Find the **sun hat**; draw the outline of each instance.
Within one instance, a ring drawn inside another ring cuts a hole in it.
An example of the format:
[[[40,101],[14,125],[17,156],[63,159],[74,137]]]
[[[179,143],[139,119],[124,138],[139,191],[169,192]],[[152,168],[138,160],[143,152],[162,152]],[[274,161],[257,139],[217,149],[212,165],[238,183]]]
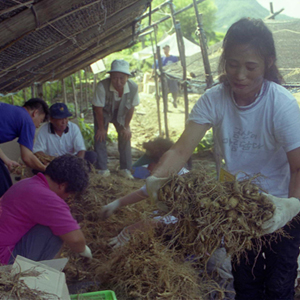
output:
[[[55,119],[63,119],[72,116],[72,115],[69,111],[67,106],[63,103],[56,103],[52,105],[49,110],[50,114],[50,118],[51,117]]]
[[[114,60],[111,65],[111,70],[107,72],[109,73],[118,72],[123,73],[129,75],[131,75],[129,68],[129,63],[127,61],[118,59],[116,60]]]

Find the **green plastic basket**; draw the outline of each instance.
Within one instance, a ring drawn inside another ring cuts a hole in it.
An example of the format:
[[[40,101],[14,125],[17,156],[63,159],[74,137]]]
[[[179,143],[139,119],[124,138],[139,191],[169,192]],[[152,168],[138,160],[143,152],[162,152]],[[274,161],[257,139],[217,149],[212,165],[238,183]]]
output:
[[[114,292],[114,291],[109,290],[105,290],[105,291],[92,292],[88,293],[78,294],[70,295],[70,298],[76,300],[117,300],[116,296]]]

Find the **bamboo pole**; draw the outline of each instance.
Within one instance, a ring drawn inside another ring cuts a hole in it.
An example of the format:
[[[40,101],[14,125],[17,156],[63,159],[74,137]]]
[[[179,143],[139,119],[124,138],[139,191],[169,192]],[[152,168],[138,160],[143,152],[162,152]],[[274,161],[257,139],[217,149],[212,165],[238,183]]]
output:
[[[206,39],[205,40],[205,35],[202,24],[202,14],[199,14],[197,5],[196,0],[193,0],[194,7],[197,23],[197,31],[196,31],[199,38],[201,51],[204,66],[205,72],[206,83],[206,87],[209,88],[213,85],[213,80],[209,61],[208,57]]]
[[[50,84],[50,103],[52,103],[53,99],[53,93],[52,82],[50,82],[49,86]]]
[[[63,98],[64,103],[67,104],[67,94],[66,87],[65,78],[63,78],[62,80],[61,78],[61,83]]]
[[[157,64],[156,61],[157,61],[154,49],[153,40],[152,34],[150,34],[151,42],[152,47],[154,64],[153,66],[155,86],[156,94],[155,94],[157,106],[158,125],[159,127],[159,135],[162,136],[161,122],[160,111],[160,96],[158,80],[157,68]],[[157,40],[156,29],[154,29],[154,35],[155,47],[157,47]]]
[[[166,138],[169,138],[168,121],[167,115],[168,107],[168,95],[166,89],[166,82],[161,59],[160,48],[158,45],[156,50],[158,63],[159,69],[161,76],[160,75],[161,81],[162,91],[164,107],[164,116],[165,130]]]
[[[89,96],[89,87],[88,82],[87,69],[89,68],[85,68],[85,85],[86,91],[85,89],[86,95],[86,100],[85,98],[86,102],[86,109],[88,112]]]
[[[73,75],[70,76],[72,85],[74,98],[75,110],[75,117],[79,116],[78,115],[78,104],[77,99],[76,88],[75,81],[73,77]],[[75,74],[74,75],[75,77]]]
[[[26,89],[27,88],[23,89],[23,97],[25,103],[27,100]]]
[[[34,82],[31,86],[31,98],[35,98],[35,87]]]
[[[78,73],[79,80],[80,82],[80,102],[79,111],[81,114],[82,110],[83,94],[83,88],[82,83],[81,70],[79,70]]]
[[[185,113],[185,122],[188,118],[189,112],[189,107],[187,90],[187,86],[186,82],[187,78],[186,63],[185,54],[185,50],[182,33],[181,30],[180,22],[175,21],[175,14],[173,4],[172,2],[168,2],[170,3],[170,8],[173,25],[175,29],[177,40],[177,44],[180,57],[180,60],[183,72],[183,81],[184,93]]]
[[[14,105],[14,98],[12,94],[11,97],[11,104]]]

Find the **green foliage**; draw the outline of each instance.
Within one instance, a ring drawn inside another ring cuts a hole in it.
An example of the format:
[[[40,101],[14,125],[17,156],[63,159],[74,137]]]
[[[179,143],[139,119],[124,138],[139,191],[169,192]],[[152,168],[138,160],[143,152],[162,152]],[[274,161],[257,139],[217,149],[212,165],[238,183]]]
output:
[[[212,148],[213,146],[213,133],[211,128],[205,135],[204,137],[198,145],[195,150],[194,153],[197,153],[203,150],[207,150]]]
[[[216,19],[215,14],[217,12],[217,8],[214,3],[214,0],[206,0],[199,4],[198,5],[198,12],[202,14],[202,19],[203,27],[207,37],[208,41],[215,39],[214,30],[215,23]],[[198,43],[198,38],[195,33],[196,28],[197,24],[194,7],[193,7],[175,16],[175,19],[180,22],[182,32],[185,37],[190,40]],[[167,33],[171,34],[175,32],[172,22],[171,18],[163,22],[158,25],[158,40],[162,39]],[[152,23],[156,22],[166,16],[171,16],[170,7],[167,5],[152,15]],[[174,10],[175,12],[183,8],[192,3],[192,1],[187,2],[186,0],[173,0]],[[153,0],[152,3],[152,7],[154,8],[165,2],[164,0]],[[146,26],[146,22],[148,22],[148,18],[143,21],[144,26]],[[148,41],[150,41],[150,36],[148,36]]]
[[[94,125],[90,123],[85,123],[83,118],[78,118],[78,124],[85,142],[86,147],[88,150],[92,150],[94,146]]]

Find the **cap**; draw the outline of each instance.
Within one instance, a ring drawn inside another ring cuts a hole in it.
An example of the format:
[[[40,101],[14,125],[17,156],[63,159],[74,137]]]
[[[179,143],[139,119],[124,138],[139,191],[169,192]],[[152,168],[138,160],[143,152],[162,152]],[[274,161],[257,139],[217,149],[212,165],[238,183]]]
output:
[[[150,164],[150,163],[158,161],[156,159],[146,154],[145,154],[141,157],[131,166],[136,167],[137,167]]]
[[[123,60],[114,60],[111,65],[111,70],[107,72],[109,73],[118,72],[123,73],[128,75],[132,75],[131,74],[129,70],[129,63],[127,61]]]
[[[63,119],[72,116],[72,115],[69,111],[67,106],[63,103],[54,103],[50,108],[50,117],[54,118],[55,119]]]

